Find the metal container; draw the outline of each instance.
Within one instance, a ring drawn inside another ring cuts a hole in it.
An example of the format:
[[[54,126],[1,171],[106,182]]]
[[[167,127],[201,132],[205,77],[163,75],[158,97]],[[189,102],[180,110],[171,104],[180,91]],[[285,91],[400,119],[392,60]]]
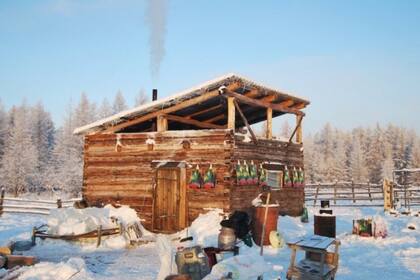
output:
[[[175,260],[178,269],[178,273],[188,275],[190,276],[192,280],[200,280],[210,273],[209,261],[203,249],[199,246],[193,246],[195,247],[186,248],[176,253]]]
[[[222,227],[219,234],[218,239],[218,247],[221,249],[225,250],[229,250],[234,249],[236,241],[236,236],[234,230],[234,229],[226,227]]]

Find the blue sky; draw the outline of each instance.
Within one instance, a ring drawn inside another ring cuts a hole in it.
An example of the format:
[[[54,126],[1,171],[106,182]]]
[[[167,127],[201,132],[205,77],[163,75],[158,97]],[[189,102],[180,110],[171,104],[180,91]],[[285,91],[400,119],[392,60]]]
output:
[[[46,108],[52,112],[54,120],[59,124],[69,101],[77,102],[82,91],[99,104],[105,96],[111,101],[119,89],[132,106],[136,94],[143,88],[149,93],[153,87],[158,87],[160,96],[166,96],[229,72],[236,72],[311,100],[304,126],[306,131],[315,131],[327,122],[341,128],[350,128],[360,125],[386,124],[390,122],[420,131],[419,111],[420,105],[420,1],[374,1],[370,0],[358,1],[215,1],[168,1],[165,43],[165,53],[158,77],[153,80],[149,65],[150,58],[149,33],[145,18],[146,1],[99,1],[91,0],[23,1],[1,0],[0,5],[0,97],[6,107],[26,101],[32,103],[42,100]]]

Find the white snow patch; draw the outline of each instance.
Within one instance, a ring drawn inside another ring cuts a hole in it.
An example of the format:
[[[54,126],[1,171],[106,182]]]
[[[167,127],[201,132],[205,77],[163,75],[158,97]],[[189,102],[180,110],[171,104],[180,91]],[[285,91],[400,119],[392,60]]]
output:
[[[118,227],[118,223],[122,223],[124,226],[128,224],[138,222],[140,221],[134,209],[132,209],[127,206],[122,206],[118,208],[114,208],[112,205],[108,205],[103,208],[94,208],[96,207],[82,209],[66,208],[52,209],[47,219],[48,233],[59,235],[74,235],[81,234],[93,231],[97,229],[100,224],[104,230],[106,229]],[[116,223],[112,221],[118,221]]]
[[[85,263],[81,258],[70,258],[67,262],[53,263],[46,262],[37,264],[32,267],[28,267],[20,276],[19,279],[24,280],[68,280],[66,279],[80,280],[84,279],[86,280],[93,279],[88,271],[87,271]]]
[[[406,268],[412,272],[420,274],[420,265],[419,267],[420,261],[420,248],[409,248],[395,252],[395,256],[399,257]]]

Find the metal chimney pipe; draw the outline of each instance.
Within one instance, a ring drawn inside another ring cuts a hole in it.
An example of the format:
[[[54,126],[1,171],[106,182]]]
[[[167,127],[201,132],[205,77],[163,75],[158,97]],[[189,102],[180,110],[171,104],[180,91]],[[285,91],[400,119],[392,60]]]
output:
[[[156,101],[158,96],[158,90],[157,89],[153,89],[152,92],[152,101]]]

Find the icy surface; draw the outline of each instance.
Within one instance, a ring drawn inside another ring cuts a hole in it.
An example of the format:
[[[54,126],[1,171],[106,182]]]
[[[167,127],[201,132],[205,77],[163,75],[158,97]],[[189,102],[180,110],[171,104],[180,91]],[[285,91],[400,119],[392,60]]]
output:
[[[340,266],[336,279],[378,279],[382,280],[393,279],[420,279],[420,246],[419,217],[407,216],[400,216],[396,217],[383,213],[382,208],[364,208],[338,207],[332,209],[337,218],[337,236],[342,242],[340,249]],[[161,235],[164,242],[151,243],[132,249],[114,249],[110,246],[102,246],[98,248],[91,244],[75,243],[57,240],[37,240],[37,245],[24,254],[37,256],[41,261],[40,265],[28,269],[26,273],[36,273],[36,268],[47,268],[53,272],[60,268],[69,270],[73,267],[86,267],[86,276],[95,279],[157,279],[159,270],[166,267],[165,262],[174,268],[171,256],[179,246],[185,247],[197,244],[208,246],[217,245],[217,238],[220,228],[221,212],[217,210],[201,216],[193,223],[187,234],[186,230],[173,235]],[[33,215],[4,214],[0,220],[0,242],[4,244],[11,239],[18,240],[29,238],[32,227],[46,222],[45,218]],[[313,215],[320,209],[309,207],[309,223],[302,224],[299,217],[279,217],[278,229],[287,242],[313,233]],[[351,235],[353,219],[377,216],[381,216],[387,224],[388,230],[388,238],[368,238]],[[286,248],[274,249],[267,246],[264,250],[264,261],[270,267],[270,271],[264,274],[264,279],[284,279],[290,260],[290,250]],[[259,247],[248,248],[240,243],[240,255],[258,255]],[[182,243],[174,239],[188,236],[194,236],[194,241]],[[416,229],[409,229],[407,225],[414,225]],[[27,279],[45,279],[35,277]],[[83,260],[74,262],[70,260]]]

